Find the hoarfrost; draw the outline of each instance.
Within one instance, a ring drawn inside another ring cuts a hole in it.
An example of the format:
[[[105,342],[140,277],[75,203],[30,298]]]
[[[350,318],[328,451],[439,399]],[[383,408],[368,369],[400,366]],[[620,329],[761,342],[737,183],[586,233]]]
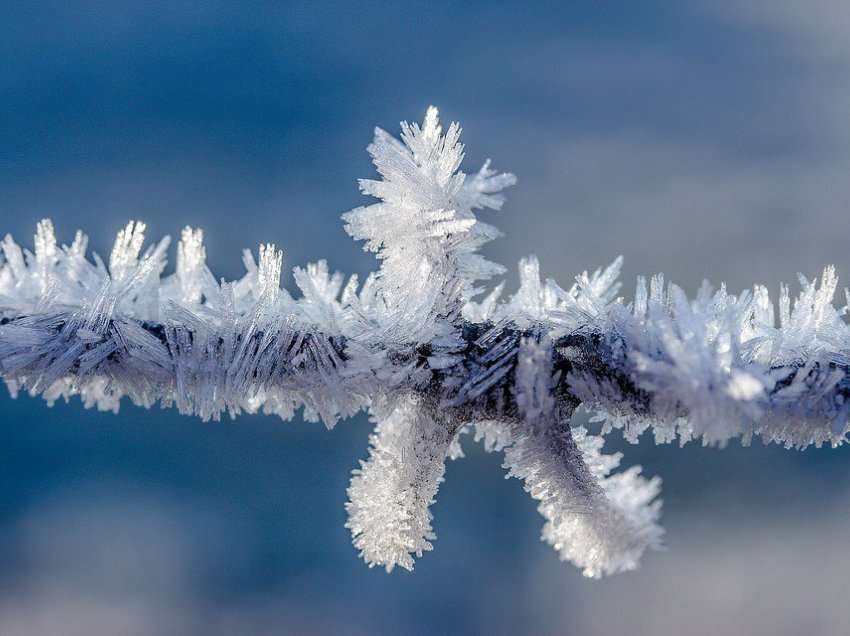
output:
[[[443,130],[436,109],[429,108],[422,125],[403,123],[400,141],[378,128],[369,150],[381,179],[361,179],[361,190],[378,201],[343,214],[346,230],[379,258],[380,267],[363,282],[332,272],[325,261],[293,269],[297,298],[282,288],[283,253],[270,244],[244,253],[245,275],[235,282],[217,281],[207,266],[202,231],[186,227],[177,246],[176,270],[164,278],[168,238],[145,249],[145,224],[133,221],[119,232],[107,265],[95,254],[87,259],[88,239],[79,231],[70,246],[58,245],[51,221],[38,223],[32,253],[7,236],[0,244],[0,373],[13,395],[22,390],[52,402],[78,395],[86,406],[117,412],[123,397],[146,408],[158,403],[207,419],[260,411],[289,419],[301,408],[306,419],[321,419],[328,426],[365,408],[376,423],[368,458],[352,476],[347,507],[354,544],[368,564],[410,569],[435,539],[430,508],[443,477],[445,459],[462,457],[461,434],[469,430],[487,451],[503,452],[509,476],[520,478],[545,519],[543,538],[590,577],[635,568],[644,550],[661,545],[659,480],[642,478],[638,466],[616,473],[621,456],[601,453],[602,439],[569,422],[577,405],[595,411],[603,435],[620,428],[630,442],[649,430],[658,442],[749,443],[755,436],[793,448],[845,442],[850,410],[850,329],[833,301],[838,285],[835,269],[826,267],[820,281],[801,278],[798,298],[784,285],[775,303],[762,285],[736,295],[706,283],[692,299],[661,275],[639,279],[632,303],[619,296],[621,259],[564,287],[543,276],[535,256],[520,261],[520,289],[504,300],[502,282],[485,294],[487,281],[505,271],[478,252],[500,232],[477,218],[476,211],[500,209],[514,175],[494,171],[488,162],[472,176],[461,171],[464,152],[457,123]]]

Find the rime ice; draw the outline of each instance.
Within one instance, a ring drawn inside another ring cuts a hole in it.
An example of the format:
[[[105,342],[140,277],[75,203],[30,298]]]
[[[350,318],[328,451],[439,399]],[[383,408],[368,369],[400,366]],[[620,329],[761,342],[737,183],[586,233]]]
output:
[[[362,191],[376,202],[344,214],[347,231],[378,257],[381,267],[362,282],[330,271],[325,261],[293,269],[296,298],[281,288],[284,254],[271,244],[244,253],[245,275],[237,281],[219,283],[207,267],[202,231],[186,227],[177,246],[175,273],[164,277],[168,239],[145,249],[145,225],[132,221],[118,235],[107,265],[96,255],[87,259],[87,238],[79,232],[70,246],[57,244],[51,221],[38,224],[32,252],[20,248],[8,235],[0,246],[0,372],[13,395],[23,389],[50,402],[79,394],[85,405],[117,412],[123,397],[148,408],[157,402],[206,419],[261,411],[289,419],[301,408],[305,418],[333,426],[337,420],[367,409],[375,425],[367,457],[352,476],[346,508],[354,545],[369,565],[410,569],[436,538],[430,508],[444,475],[446,460],[462,457],[467,432],[488,451],[503,452],[508,475],[520,479],[545,519],[542,538],[591,578],[636,567],[644,551],[661,543],[659,480],[642,478],[639,466],[616,473],[621,457],[601,453],[603,439],[569,423],[577,405],[594,410],[603,435],[617,427],[632,442],[649,429],[658,442],[699,440],[720,446],[737,437],[747,443],[755,436],[793,448],[845,442],[850,404],[850,330],[833,304],[838,278],[828,267],[819,281],[801,278],[798,298],[782,286],[776,306],[763,286],[737,295],[705,285],[692,300],[662,277],[639,278],[632,303],[620,297],[620,258],[607,268],[578,276],[569,287],[542,278],[536,257],[520,261],[520,289],[503,301],[501,283],[488,292],[482,286],[504,270],[477,253],[499,231],[477,219],[476,212],[502,208],[502,190],[516,182],[512,175],[494,171],[488,162],[473,175],[463,173],[459,125],[442,130],[436,109],[430,107],[422,125],[402,123],[401,141],[378,129],[369,150],[381,179],[360,181]]]

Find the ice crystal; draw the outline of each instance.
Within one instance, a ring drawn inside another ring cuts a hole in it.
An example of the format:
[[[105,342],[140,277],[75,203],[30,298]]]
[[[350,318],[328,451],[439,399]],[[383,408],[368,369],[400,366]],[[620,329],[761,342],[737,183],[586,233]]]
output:
[[[361,191],[382,201],[343,214],[348,233],[354,238],[366,240],[365,249],[376,252],[382,264],[378,273],[373,318],[382,331],[382,338],[400,342],[426,343],[432,340],[443,323],[437,319],[457,313],[462,302],[475,294],[475,282],[503,272],[502,267],[488,261],[477,253],[478,248],[499,235],[495,228],[477,220],[473,210],[484,208],[500,209],[503,201],[500,191],[516,182],[512,174],[496,174],[487,163],[470,179],[459,169],[463,158],[463,145],[459,143],[460,127],[454,122],[443,135],[436,108],[430,107],[422,125],[402,123],[402,143],[381,129],[376,129],[374,142],[368,148],[382,180],[361,179]]]
[[[370,565],[410,569],[436,538],[430,510],[448,460],[463,457],[461,443],[467,431],[489,451],[502,452],[508,475],[520,479],[545,519],[542,538],[591,577],[635,568],[644,551],[661,545],[659,479],[643,479],[637,466],[615,473],[622,456],[602,454],[603,435],[620,428],[630,442],[649,430],[658,442],[747,443],[755,436],[793,448],[845,442],[850,408],[850,329],[833,301],[838,277],[829,267],[819,281],[801,278],[798,298],[783,285],[776,306],[762,285],[736,295],[704,284],[693,301],[660,275],[639,279],[632,303],[619,296],[621,259],[564,287],[542,276],[535,257],[520,261],[520,288],[504,301],[501,282],[485,295],[484,283],[504,270],[477,252],[499,232],[478,219],[475,212],[499,209],[514,176],[492,170],[488,161],[477,173],[465,175],[459,125],[442,128],[435,108],[429,108],[422,125],[402,123],[401,141],[378,129],[369,150],[381,179],[360,181],[362,191],[378,201],[343,214],[347,231],[378,257],[381,266],[363,282],[330,271],[325,261],[293,269],[297,297],[282,289],[283,253],[271,244],[244,253],[245,276],[233,282],[217,281],[207,266],[202,231],[186,227],[178,244],[175,273],[164,276],[168,238],[145,249],[145,225],[134,221],[119,232],[107,265],[96,254],[87,259],[87,238],[78,232],[71,245],[58,245],[51,221],[38,223],[32,253],[7,236],[0,244],[0,373],[13,395],[22,390],[52,401],[78,395],[86,406],[117,412],[123,397],[148,408],[157,402],[208,419],[261,411],[289,419],[301,408],[305,418],[333,426],[337,420],[367,409],[375,424],[367,458],[354,473],[349,487],[348,524],[355,546]],[[578,405],[596,412],[600,436],[570,422]]]

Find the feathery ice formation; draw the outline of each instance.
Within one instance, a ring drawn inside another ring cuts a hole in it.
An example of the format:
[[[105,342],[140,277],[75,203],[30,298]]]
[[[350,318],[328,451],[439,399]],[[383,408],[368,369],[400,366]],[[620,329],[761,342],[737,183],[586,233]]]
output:
[[[826,268],[820,283],[801,278],[802,293],[792,302],[788,287],[781,288],[777,313],[764,286],[736,295],[704,285],[694,301],[660,275],[639,282],[632,303],[618,297],[620,260],[593,275],[581,274],[568,290],[541,278],[533,256],[520,262],[521,288],[504,302],[501,283],[479,302],[483,282],[504,271],[477,252],[499,232],[476,219],[476,210],[501,208],[503,190],[516,180],[485,165],[472,177],[459,170],[464,155],[457,123],[444,132],[432,107],[421,126],[403,123],[401,141],[378,129],[369,150],[381,179],[360,181],[362,191],[379,201],[344,214],[347,231],[380,259],[382,266],[362,283],[330,273],[324,260],[293,271],[301,295],[295,299],[280,287],[282,253],[272,245],[260,246],[258,261],[246,250],[244,278],[219,284],[207,267],[201,230],[186,229],[178,246],[175,273],[164,277],[168,239],[143,251],[144,224],[131,223],[119,233],[107,266],[95,253],[88,261],[86,237],[79,232],[70,246],[58,246],[50,220],[38,224],[33,253],[4,238],[0,260],[0,372],[13,395],[22,390],[51,402],[78,394],[86,405],[117,412],[122,397],[149,408],[157,402],[206,419],[262,410],[289,420],[301,406],[305,417],[328,425],[367,408],[376,425],[366,460],[353,472],[347,508],[354,545],[370,566],[413,568],[413,557],[433,548],[431,505],[444,475],[446,458],[462,457],[461,436],[468,431],[490,451],[503,451],[508,475],[521,479],[546,521],[542,538],[591,577],[635,568],[644,550],[661,545],[659,480],[642,478],[639,467],[615,473],[621,456],[601,453],[602,438],[569,423],[578,404],[597,412],[603,435],[616,427],[632,442],[650,428],[657,442],[696,440],[721,445],[736,437],[748,444],[754,435],[795,448],[845,442],[850,406],[850,331],[832,301],[838,283],[833,268]]]

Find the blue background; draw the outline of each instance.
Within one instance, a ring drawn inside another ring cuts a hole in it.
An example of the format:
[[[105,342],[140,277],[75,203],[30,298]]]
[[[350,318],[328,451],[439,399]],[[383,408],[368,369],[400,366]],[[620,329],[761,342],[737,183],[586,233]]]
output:
[[[842,2],[712,2],[430,3],[135,3],[113,2],[4,3],[0,11],[0,228],[28,246],[37,220],[51,216],[64,243],[81,227],[102,255],[128,218],[145,220],[153,239],[189,224],[205,228],[210,266],[219,277],[241,277],[241,249],[271,240],[285,249],[285,268],[323,258],[342,272],[363,274],[377,265],[343,231],[339,213],[363,203],[355,179],[374,175],[365,150],[375,124],[395,133],[401,119],[418,120],[430,103],[464,124],[469,172],[487,158],[520,177],[503,211],[485,215],[507,233],[486,254],[509,266],[508,286],[516,287],[515,261],[527,253],[539,254],[544,272],[568,287],[573,275],[626,255],[625,294],[631,296],[635,274],[662,271],[692,292],[705,276],[739,290],[759,281],[772,287],[833,262],[844,276],[850,272],[850,181],[850,9]],[[848,449],[789,452],[776,447],[712,449],[626,444],[614,433],[607,444],[663,478],[668,552],[647,554],[640,572],[589,582],[538,539],[542,521],[518,482],[502,480],[501,459],[467,442],[467,459],[451,463],[435,507],[436,550],[418,561],[415,573],[372,571],[359,562],[343,524],[348,473],[366,453],[369,424],[362,415],[327,431],[320,425],[255,416],[208,424],[167,411],[123,406],[119,416],[4,394],[0,399],[0,634],[454,634],[597,634],[836,633],[850,631],[845,592],[850,579]]]

